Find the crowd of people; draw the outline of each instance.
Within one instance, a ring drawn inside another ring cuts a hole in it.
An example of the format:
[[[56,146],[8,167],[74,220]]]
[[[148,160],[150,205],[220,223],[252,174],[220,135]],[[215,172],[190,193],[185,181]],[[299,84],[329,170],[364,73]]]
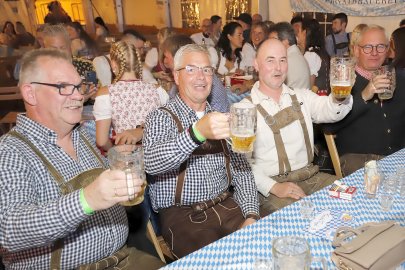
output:
[[[260,14],[242,13],[222,27],[222,18],[217,15],[201,20],[201,32],[188,36],[175,33],[171,28],[159,29],[157,47],[145,50],[146,37],[131,29],[124,30],[121,41],[113,43],[108,54],[98,54],[96,40],[103,40],[110,33],[102,18],[97,18],[96,39],[92,39],[78,22],[73,22],[56,0],[48,5],[50,12],[37,32],[38,49],[25,53],[18,65],[19,87],[23,98],[26,112],[18,115],[16,126],[0,140],[0,254],[6,269],[36,268],[41,269],[157,269],[165,264],[146,252],[128,244],[129,224],[134,221],[127,217],[128,210],[118,203],[128,200],[129,180],[135,196],[142,190],[142,179],[128,179],[123,171],[109,169],[105,154],[112,146],[142,144],[151,206],[158,215],[161,233],[174,257],[180,258],[333,183],[338,177],[321,171],[318,165],[314,164],[316,133],[324,131],[335,135],[344,175],[350,174],[363,166],[366,160],[381,158],[405,147],[405,27],[397,28],[388,40],[384,27],[376,25],[359,25],[350,33],[346,33],[347,16],[341,12],[332,19],[332,33],[324,38],[318,20],[295,17],[289,22],[262,21]],[[230,105],[237,102],[252,103],[257,107],[256,140],[251,154],[235,153],[228,145],[227,140],[230,136]],[[337,98],[329,92],[329,60],[337,56],[351,56],[355,64],[356,78],[350,97]],[[1,42],[31,44],[35,42],[19,23],[15,32],[12,22],[7,22],[3,29]],[[382,65],[390,65],[395,71],[396,88],[392,99],[380,100],[378,94],[391,84],[386,75],[374,75]],[[228,85],[228,76],[252,75],[245,80]]]

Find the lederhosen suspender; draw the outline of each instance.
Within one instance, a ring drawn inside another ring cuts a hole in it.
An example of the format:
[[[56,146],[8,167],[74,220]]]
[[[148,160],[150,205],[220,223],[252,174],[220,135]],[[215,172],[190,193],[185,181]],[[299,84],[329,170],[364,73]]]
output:
[[[62,194],[65,195],[86,186],[92,182],[101,172],[105,170],[106,166],[101,158],[88,141],[81,133],[80,137],[98,160],[102,168],[95,168],[91,170],[79,174],[80,178],[76,177],[69,181],[65,181],[64,177],[61,175],[49,161],[39,150],[35,145],[24,136],[16,131],[14,130],[8,133],[8,134],[17,138],[27,144],[42,161],[53,177],[55,181],[58,185],[60,189]],[[62,249],[63,249],[64,245],[63,239],[58,239],[54,244],[52,249],[50,265],[50,269],[60,269]]]
[[[349,46],[350,40],[350,36],[348,32],[347,35],[347,42],[342,42],[338,44],[336,44],[336,42],[333,32],[331,35],[332,37],[334,52],[335,55],[337,55],[337,49],[343,49]]]
[[[265,110],[261,104],[256,104],[257,108],[259,112],[263,117],[266,123],[270,128],[273,132],[278,157],[279,165],[279,174],[287,173],[291,171],[291,167],[288,158],[283,141],[281,135],[280,130],[295,121],[299,120],[303,131],[304,139],[307,151],[307,157],[309,162],[312,162],[313,158],[313,154],[308,131],[302,111],[301,106],[297,99],[296,95],[290,95],[292,102],[291,106],[284,109],[272,116]],[[251,96],[247,96],[246,99],[253,103]]]
[[[228,188],[231,184],[230,156],[230,153],[225,140],[208,140],[203,144],[201,145],[193,151],[192,155],[204,155],[211,154],[224,153],[225,159],[226,171],[228,182]],[[187,169],[188,159],[180,165],[178,178],[177,179],[175,195],[175,206],[181,206],[181,200],[184,184]],[[180,133],[184,131],[184,129],[179,119],[173,112],[166,108],[162,107],[159,108],[169,113],[177,125],[178,131]]]

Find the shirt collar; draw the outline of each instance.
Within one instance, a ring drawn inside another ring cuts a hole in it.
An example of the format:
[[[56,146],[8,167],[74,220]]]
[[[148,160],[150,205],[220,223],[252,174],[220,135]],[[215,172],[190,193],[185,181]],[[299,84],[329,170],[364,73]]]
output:
[[[361,76],[365,78],[370,81],[372,79],[373,73],[364,69],[357,65],[355,67],[355,71]]]
[[[198,120],[198,118],[195,111],[188,106],[181,98],[178,92],[176,96],[175,95],[175,100],[179,110],[181,110],[184,115],[188,115]],[[212,111],[210,104],[207,102],[206,101],[205,114],[206,114]]]
[[[270,97],[266,95],[261,91],[260,90],[260,81],[256,82],[253,88],[257,91],[254,91],[257,99],[258,104],[259,104],[264,100],[270,100],[274,102],[273,98]],[[282,90],[281,94],[280,99],[284,96],[287,95],[291,95],[295,92],[286,85],[284,83],[282,86]]]
[[[25,113],[20,113],[22,114],[18,114],[16,122],[16,130],[27,137],[33,138],[37,141],[40,141],[56,145],[57,143],[58,136],[56,132],[27,117]],[[79,139],[79,135],[78,131],[80,126],[78,125],[73,129],[72,136],[73,140]]]

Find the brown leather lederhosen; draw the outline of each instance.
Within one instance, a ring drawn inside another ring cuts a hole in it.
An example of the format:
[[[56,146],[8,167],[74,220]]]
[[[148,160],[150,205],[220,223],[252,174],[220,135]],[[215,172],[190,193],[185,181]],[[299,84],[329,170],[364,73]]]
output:
[[[226,171],[228,182],[228,188],[231,184],[230,156],[230,153],[225,140],[207,140],[207,141],[195,149],[192,153],[192,155],[199,156],[207,155],[211,154],[224,153],[225,159]],[[182,206],[181,202],[185,178],[187,170],[188,159],[180,165],[179,174],[177,179],[175,195],[175,206]],[[229,191],[226,191],[217,197],[211,200],[194,204],[192,206],[194,210],[198,211],[202,211],[226,199],[232,195]],[[184,131],[184,129],[179,119],[173,112],[166,108],[162,107],[161,109],[169,113],[176,124],[179,132],[180,133]]]
[[[27,144],[42,161],[53,177],[58,186],[60,190],[62,195],[66,195],[74,191],[87,186],[95,180],[107,167],[101,158],[88,141],[81,133],[80,138],[84,141],[86,145],[98,160],[100,164],[100,167],[91,169],[84,172],[67,181],[66,182],[64,178],[55,168],[49,161],[39,150],[34,144],[21,134],[14,130],[9,132],[8,134],[17,138]],[[50,264],[50,269],[61,269],[61,256],[64,245],[63,239],[58,239],[54,244],[52,250]]]
[[[284,109],[272,116],[260,104],[256,104],[257,109],[264,119],[267,125],[269,126],[273,133],[278,157],[279,169],[279,175],[271,177],[278,182],[284,182],[291,181],[298,182],[306,179],[312,176],[305,173],[301,178],[299,170],[291,173],[291,168],[290,164],[281,135],[280,130],[295,121],[299,121],[303,132],[307,153],[308,163],[313,162],[313,154],[308,131],[302,111],[301,106],[297,99],[296,95],[290,95],[292,101],[292,105]],[[317,166],[313,166],[310,170],[314,175],[319,170]],[[252,99],[249,95],[246,99],[253,103]],[[304,169],[308,172],[308,167]]]

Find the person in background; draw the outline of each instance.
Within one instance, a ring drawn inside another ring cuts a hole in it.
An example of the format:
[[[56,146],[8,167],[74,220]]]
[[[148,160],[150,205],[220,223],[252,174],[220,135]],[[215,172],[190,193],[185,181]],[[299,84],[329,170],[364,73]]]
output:
[[[113,83],[107,87],[103,87],[99,89],[95,102],[93,111],[96,121],[96,140],[97,146],[107,151],[113,146],[109,135],[112,126],[116,134],[113,138],[115,144],[135,144],[141,140],[143,135],[143,126],[146,116],[153,110],[162,105],[155,85],[142,81],[142,64],[139,53],[133,45],[124,41],[121,41],[113,44],[110,52],[111,60],[111,67],[115,75]]]
[[[312,123],[335,122],[345,117],[352,107],[352,97],[345,100],[337,100],[332,96],[319,96],[308,89],[292,89],[284,84],[289,66],[287,60],[287,51],[283,43],[276,39],[267,39],[258,49],[255,66],[259,73],[259,81],[253,86],[250,98],[246,98],[241,102],[249,102],[257,105],[257,126],[256,137],[252,157],[252,169],[259,193],[261,216],[265,216],[310,194],[334,182],[337,178],[335,176],[320,172],[318,166],[312,165],[314,148]],[[276,126],[271,123],[278,123]]]
[[[174,56],[181,47],[189,44],[193,44],[193,41],[188,37],[184,35],[173,35],[175,36],[168,37],[163,43],[161,47],[164,57],[162,61],[167,68],[173,73],[174,71]],[[212,83],[211,90],[210,94],[207,99],[211,106],[213,110],[224,113],[229,112],[229,103],[227,97],[227,93],[225,88],[221,80],[214,74],[212,77]],[[177,85],[173,85],[169,91],[170,98],[175,98],[178,93],[178,89]],[[211,48],[207,48],[208,50]]]
[[[94,19],[96,31],[96,40],[100,42],[104,42],[105,39],[108,35],[109,37],[109,30],[104,21],[101,17],[97,17]]]
[[[250,14],[246,13],[242,13],[237,17],[232,18],[238,21],[237,22],[241,25],[243,32],[244,43],[250,41],[250,30],[252,23],[252,18]]]
[[[298,37],[302,36],[302,32],[303,30],[302,26],[303,24],[303,20],[302,16],[296,16],[291,19],[290,23],[292,26],[294,30],[295,35],[297,40],[297,45],[300,49],[300,50],[304,55],[305,49],[305,42],[301,39]]]
[[[11,51],[15,47],[16,33],[14,25],[11,21],[6,21],[4,24],[2,31],[2,32],[0,35],[0,44],[5,45],[9,47]]]
[[[242,48],[242,52],[246,66],[249,67],[253,67],[254,61],[256,57],[256,53],[257,49],[262,42],[266,39],[267,39],[268,33],[268,29],[266,25],[262,22],[252,24],[250,42],[246,42],[243,46]]]
[[[310,89],[310,72],[308,63],[305,59],[303,55],[297,45],[297,42],[294,30],[291,25],[287,22],[281,22],[272,26],[269,30],[269,38],[276,39],[280,40],[283,43],[287,50],[287,55],[288,67],[286,82],[287,86],[294,89],[298,88],[305,89]]]
[[[125,245],[128,234],[128,223],[124,207],[118,203],[128,201],[128,196],[135,196],[141,191],[142,179],[132,178],[133,192],[129,193],[127,177],[123,171],[109,170],[106,162],[80,125],[84,94],[87,88],[83,86],[81,78],[72,64],[71,59],[66,53],[53,49],[38,49],[26,53],[23,58],[19,86],[25,105],[26,113],[18,115],[16,126],[6,135],[0,139],[0,212],[0,254],[7,269],[97,269],[101,265],[107,265],[115,269],[157,269],[164,265],[160,260],[150,255]]]
[[[64,9],[59,1],[53,1],[49,3],[47,7],[49,11],[49,13],[45,16],[44,21],[45,23],[53,25],[67,23],[72,21],[70,17]]]
[[[392,60],[391,65],[396,68],[396,70],[398,74],[400,73],[404,75],[405,69],[405,27],[401,27],[397,29],[391,34],[390,47],[391,51],[390,54],[392,58]],[[399,85],[403,85],[405,84],[401,84]]]
[[[375,72],[382,66],[386,59],[388,48],[388,40],[384,28],[377,25],[368,25],[361,33],[354,50],[357,61],[355,68],[356,72],[356,79],[351,91],[354,100],[353,109],[346,118],[337,123],[325,126],[324,128],[328,133],[336,135],[335,141],[340,157],[341,167],[343,175],[348,175],[360,168],[363,168],[366,161],[371,160],[377,160],[385,156],[393,153],[405,147],[405,91],[402,91],[404,84],[404,74],[400,72],[396,74],[396,86],[392,99],[380,100],[377,94],[384,92],[386,88],[390,86],[391,81],[385,74],[375,75]]]
[[[215,45],[214,41],[211,39],[212,33],[212,23],[210,19],[206,18],[207,19],[203,19],[201,23],[201,28],[202,32],[196,33],[191,35],[190,37],[196,44],[201,45],[207,46],[214,47]]]
[[[213,111],[206,99],[210,93],[214,69],[211,65],[207,49],[194,43],[179,48],[174,57],[174,78],[180,92],[166,106],[154,111],[147,117],[143,141],[146,172],[151,175],[150,187],[152,208],[159,213],[162,234],[176,258],[180,258],[221,238],[239,229],[254,223],[259,217],[257,193],[250,167],[244,155],[229,151],[225,138],[229,138],[229,115]],[[232,187],[233,193],[228,190]]]
[[[36,49],[41,48],[45,47],[44,46],[43,41],[43,33],[42,33],[44,29],[46,26],[46,24],[44,24],[39,26],[38,26],[36,30],[36,40],[34,45]]]
[[[307,20],[303,20],[302,29],[299,33],[299,39],[302,40],[305,46],[305,50],[304,57],[307,61],[310,69],[310,89],[315,93],[326,95],[330,95],[329,69],[330,63],[330,59],[325,49],[324,41],[324,37],[319,23],[316,19],[309,19]]]
[[[83,57],[88,59],[92,59],[98,55],[98,50],[96,42],[90,37],[79,22],[70,22],[66,24],[66,28],[68,32],[69,36],[71,40],[71,45],[72,55],[78,57]]]
[[[257,13],[253,15],[252,16],[252,25],[256,23],[262,22],[263,20],[262,15]]]
[[[405,27],[405,19],[402,19],[399,24],[399,27]]]
[[[156,48],[151,48],[147,53],[145,59],[145,66],[150,70],[155,73],[154,75],[158,78],[164,75],[165,68],[163,64],[158,61],[162,58],[162,52],[159,52],[159,48],[161,45],[165,40],[167,38],[175,34],[174,30],[171,28],[166,27],[159,29],[159,30],[157,34],[158,43],[158,47]]]
[[[358,24],[353,30],[351,33],[350,43],[349,47],[350,55],[351,58],[354,58],[354,49],[358,42],[359,37],[361,33],[367,26],[367,24]]]
[[[350,34],[346,32],[346,29],[348,21],[347,15],[344,13],[338,13],[333,17],[332,22],[332,33],[326,36],[325,41],[326,46],[326,50],[330,57],[337,56],[348,56],[349,54]]]
[[[211,39],[214,41],[215,47],[217,43],[221,34],[222,30],[222,19],[221,17],[217,15],[212,15],[210,19],[212,24],[212,34]]]
[[[35,38],[31,33],[27,32],[23,24],[19,21],[17,21],[16,24],[16,30],[17,34],[16,35],[15,44],[16,48],[19,48],[21,46],[33,46],[35,42]]]

